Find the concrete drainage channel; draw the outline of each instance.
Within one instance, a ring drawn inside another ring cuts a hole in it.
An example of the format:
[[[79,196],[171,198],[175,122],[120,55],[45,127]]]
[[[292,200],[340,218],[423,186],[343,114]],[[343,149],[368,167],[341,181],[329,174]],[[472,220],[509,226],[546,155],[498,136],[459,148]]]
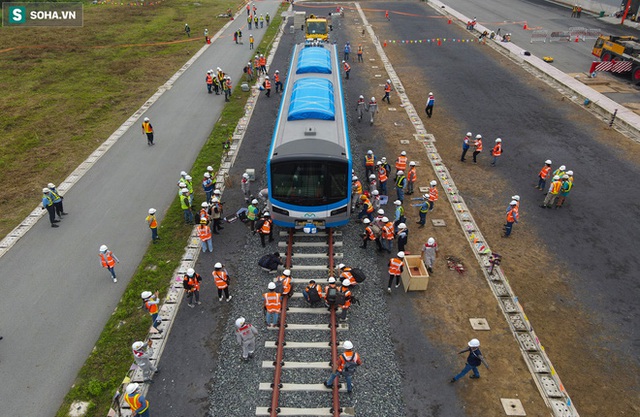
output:
[[[194,267],[200,252],[200,241],[195,226],[188,240],[185,252],[182,257],[180,264],[173,273],[171,285],[163,304],[159,311],[159,315],[162,319],[162,336],[152,326],[148,337],[152,342],[153,355],[152,360],[156,365],[161,356],[176,315],[184,295],[184,290],[182,284],[182,278],[188,269]],[[262,82],[258,80],[245,106],[245,114],[239,121],[233,134],[229,150],[222,158],[216,179],[222,193],[224,193],[225,185],[225,179],[233,166],[257,101],[261,91],[256,86]],[[141,394],[147,395],[148,385],[142,383],[144,378],[142,372],[134,362],[121,384],[124,385],[133,382],[141,383]],[[282,23],[271,47],[267,60],[267,68],[269,68],[287,23],[286,17]],[[129,406],[124,400],[124,395],[119,402],[122,417],[131,415]],[[108,417],[117,415],[114,410],[110,410]],[[291,5],[286,13],[290,14],[292,10]],[[240,14],[245,10],[241,9]],[[224,30],[226,26],[217,35]]]
[[[579,415],[528,319],[512,290],[506,277],[499,266],[492,267],[492,274],[489,273],[491,249],[479,229],[440,156],[434,144],[435,138],[432,134],[428,134],[418,114],[408,98],[400,80],[362,10],[359,3],[355,3],[364,28],[367,30],[402,103],[402,107],[406,110],[408,116],[416,131],[415,140],[422,143],[434,170],[437,175],[457,218],[482,269],[487,282],[495,297],[520,348],[521,353],[539,391],[545,402],[555,417],[578,417]],[[523,408],[518,400],[509,399],[501,399],[505,409]],[[455,13],[457,18],[464,22],[465,17]],[[435,2],[434,7],[439,7],[441,3]],[[450,14],[452,9],[447,8]]]

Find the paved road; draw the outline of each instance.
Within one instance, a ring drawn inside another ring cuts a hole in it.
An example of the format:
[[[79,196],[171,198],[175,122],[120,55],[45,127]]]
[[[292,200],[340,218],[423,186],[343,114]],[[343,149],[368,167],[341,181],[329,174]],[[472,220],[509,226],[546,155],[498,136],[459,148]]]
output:
[[[0,263],[0,327],[3,336],[0,367],[3,382],[0,392],[1,415],[44,416],[54,415],[138,265],[149,243],[149,233],[144,220],[149,207],[156,207],[161,221],[166,209],[176,196],[175,185],[180,171],[189,169],[207,138],[224,105],[223,97],[206,94],[204,80],[206,70],[219,66],[231,74],[235,85],[250,54],[248,48],[232,44],[230,34],[246,24],[246,19],[239,19],[226,30],[226,36],[213,43],[206,51],[144,115],[151,118],[156,134],[156,146],[149,148],[138,124],[134,125],[65,196],[65,209],[70,213],[56,230],[51,228],[45,217],[5,255]],[[116,268],[119,280],[116,285],[112,282],[108,273],[99,266],[98,249],[103,242],[113,249],[121,262]],[[260,10],[274,14],[280,2],[267,0],[260,3]],[[265,29],[252,31],[258,45]]]

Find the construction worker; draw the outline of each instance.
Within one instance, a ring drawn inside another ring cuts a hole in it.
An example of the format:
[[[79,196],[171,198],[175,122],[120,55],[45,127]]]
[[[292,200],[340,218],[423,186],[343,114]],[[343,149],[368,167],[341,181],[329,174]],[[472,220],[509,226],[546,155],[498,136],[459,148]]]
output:
[[[186,273],[183,277],[183,286],[187,294],[188,306],[192,308],[197,304],[200,305],[201,303],[199,299],[200,291],[200,283],[202,280],[201,276],[195,272],[194,268],[189,268]],[[195,295],[195,302],[193,300]]]
[[[429,199],[429,194],[425,194],[420,198],[415,198],[412,200],[420,200],[422,202],[411,205],[415,207],[419,207],[419,221],[415,223],[420,224],[420,228],[424,227],[426,222],[426,216],[429,211],[430,204]]]
[[[371,174],[375,173],[374,172],[376,162],[375,161],[375,156],[372,150],[368,150],[366,155],[364,157],[364,162],[365,174],[367,178],[369,178]]]
[[[572,170],[569,170],[565,173],[569,176],[569,180],[572,184],[573,186],[574,178],[574,174]],[[61,214],[65,214],[67,213],[63,213]]]
[[[246,215],[247,215],[247,218],[250,223],[250,228],[253,232],[255,235],[256,231],[255,225],[258,218],[259,210],[257,206],[258,205],[258,201],[257,199],[253,199],[248,207]]]
[[[350,280],[353,283],[355,283],[355,279],[351,272],[352,268],[348,266],[347,266],[343,263],[341,263],[337,265],[337,269],[339,273],[339,275],[338,279],[341,283],[346,279]]]
[[[227,302],[231,300],[232,296],[229,293],[229,286],[230,278],[226,270],[220,262],[217,262],[214,266],[214,270],[212,273],[216,287],[217,287],[219,301],[221,302],[223,299],[223,291]]]
[[[267,254],[261,257],[258,261],[258,265],[264,270],[271,273],[276,273],[279,266],[284,264],[279,252],[275,252],[272,254]]]
[[[270,16],[268,12],[267,12],[265,16],[265,21],[267,26],[269,26],[270,22]]]
[[[389,11],[387,10],[385,10],[385,17],[389,22],[390,20]]]
[[[553,177],[553,181],[550,186],[547,194],[543,203],[540,207],[545,208],[552,208],[552,207],[556,200],[562,187],[562,183],[560,177],[556,175]]]
[[[102,267],[106,268],[110,273],[112,277],[114,284],[117,280],[116,274],[114,268],[115,264],[119,262],[118,258],[114,255],[112,251],[110,251],[106,245],[101,245],[99,249],[99,256],[101,263]]]
[[[259,19],[260,24],[260,28],[263,28],[264,26],[264,18],[262,14],[260,14]]]
[[[376,237],[371,226],[371,221],[369,218],[365,218],[364,220],[363,218],[363,224],[365,224],[365,228],[363,233],[362,236],[363,243],[360,247],[364,249],[366,249],[367,245],[368,242],[376,240]],[[376,241],[377,242],[379,246],[381,242],[377,241]],[[380,245],[378,249],[381,249]]]
[[[406,220],[404,207],[402,206],[403,202],[399,200],[395,200],[394,203],[395,208],[394,215],[394,232],[397,233],[399,223],[404,223]]]
[[[158,314],[159,310],[158,303],[159,305],[159,292],[152,293],[151,291],[145,291],[141,293],[141,298],[143,299],[144,305],[151,317],[152,321],[152,326],[161,334],[163,331],[159,329],[159,327],[162,321]]]
[[[268,284],[268,292],[263,293],[263,301],[265,312],[265,317],[267,328],[276,327],[279,323],[279,319],[280,313],[282,306],[281,302],[282,298],[281,294],[276,292],[276,285],[273,281]]]
[[[141,393],[140,388],[138,383],[131,383],[127,385],[124,398],[126,403],[129,404],[132,413],[132,417],[149,417],[149,403]]]
[[[391,84],[391,80],[389,79],[387,79],[385,83],[384,90],[384,95],[382,101],[385,101],[386,98],[387,103],[390,104],[390,93],[392,90]]]
[[[510,206],[507,212],[506,218],[505,231],[503,237],[508,238],[512,231],[513,224],[518,222],[519,215],[517,205],[517,201],[513,200],[510,202]]]
[[[491,155],[493,156],[493,161],[491,162],[491,166],[496,166],[497,160],[501,155],[503,151],[502,148],[502,139],[498,137],[495,141],[495,144],[491,151]]]
[[[262,247],[265,247],[265,236],[269,236],[269,242],[273,242],[273,222],[271,218],[269,212],[265,212],[260,220],[262,223],[259,227],[257,231],[259,233]]]
[[[61,221],[62,216],[69,214],[64,212],[63,205],[63,198],[56,188],[55,184],[49,183],[47,187],[49,189],[51,197],[53,198],[53,202],[56,214]]]
[[[188,189],[185,187],[180,190],[180,194],[181,192],[180,198],[181,208],[183,211],[184,216],[185,224],[190,225],[194,224],[194,218],[193,213],[191,209],[191,205],[189,193]]]
[[[210,95],[213,91],[212,92],[213,84],[213,79],[212,70],[208,70],[205,78],[207,90]]]
[[[560,193],[557,200],[556,207],[557,208],[561,208],[565,201],[567,196],[568,196],[573,185],[570,179],[569,175],[566,174],[561,178],[562,182]]]
[[[285,269],[282,274],[278,276],[274,282],[276,283],[276,291],[284,296],[290,297],[293,293],[293,289],[292,282],[291,273],[290,269]]]
[[[370,125],[374,124],[375,115],[379,112],[378,105],[377,101],[376,101],[375,97],[371,97],[366,109],[370,114]]]
[[[312,279],[302,292],[303,297],[307,303],[312,305],[322,300],[323,298],[322,288],[317,284],[315,280]]]
[[[344,303],[340,307],[338,319],[343,321],[347,321],[347,314],[352,302],[351,282],[353,282],[349,279],[343,279],[339,291],[343,294],[344,298]]]
[[[331,276],[328,279],[328,284],[323,290],[325,305],[331,309],[335,304],[337,294],[338,290],[335,277]]]
[[[350,72],[351,68],[349,64],[344,60],[342,61],[344,72],[345,70],[345,78],[348,79],[349,79]]]
[[[191,30],[188,24],[186,22],[185,24],[185,29],[184,27],[185,32],[190,39],[190,34]]]
[[[247,22],[248,31],[252,29],[253,18],[248,12]],[[247,10],[248,11],[249,13],[249,10]],[[249,7],[248,5],[247,7]]]
[[[203,224],[203,219],[205,224],[209,225],[210,221],[210,216],[208,212],[209,206],[209,204],[205,201],[201,203],[201,209],[198,216],[198,224]]]
[[[395,166],[396,172],[401,171],[406,171],[407,164],[408,160],[406,151],[403,150],[397,158],[395,164]]]
[[[363,48],[361,44],[359,44],[358,47],[357,52],[357,56],[358,62],[363,63]]]
[[[260,54],[259,60],[260,68],[261,72],[266,75],[267,75],[266,62],[266,57],[262,54]]]
[[[477,379],[481,377],[477,368],[483,363],[488,368],[485,361],[479,348],[480,344],[479,339],[473,339],[468,342],[468,348],[461,350],[458,354],[469,352],[465,367],[463,369],[459,374],[452,378],[450,382],[454,383],[465,375],[470,371],[473,371],[473,375],[469,378],[473,379]]]
[[[352,211],[355,211],[357,206],[358,206],[360,200],[360,196],[361,196],[363,192],[362,185],[357,176],[353,175],[355,176],[352,176],[352,185],[351,183],[352,191],[352,197],[351,201],[352,207]]]
[[[377,182],[376,175],[372,173],[372,174],[369,175],[369,184],[368,188],[369,190],[369,195],[372,195],[373,191],[377,191]]]
[[[397,257],[391,258],[388,263],[388,270],[389,274],[388,287],[387,291],[390,295],[391,291],[391,286],[395,278],[395,288],[398,288],[400,285],[400,280],[404,267],[404,260],[405,253],[401,251],[397,253]]]
[[[534,187],[540,190],[544,190],[546,185],[546,181],[550,178],[552,161],[550,160],[546,160],[545,162],[545,166],[541,169],[538,175],[538,183],[536,187]]]
[[[407,189],[406,194],[409,195],[413,194],[414,190],[414,185],[417,180],[417,175],[416,162],[412,160],[409,164],[410,167],[408,172],[407,173]]]
[[[465,157],[467,152],[470,147],[470,142],[472,134],[471,132],[467,132],[467,133],[463,139],[462,146],[462,154],[460,159],[461,163],[466,161]]]
[[[377,165],[378,183],[379,189],[382,194],[383,195],[387,195],[387,188],[388,172],[384,166],[383,165],[382,161],[378,161],[376,167]]]
[[[154,145],[154,139],[153,128],[148,117],[145,117],[142,124],[142,133],[146,135],[148,144],[150,146]]]
[[[218,196],[214,196],[211,200],[211,204],[209,206],[209,212],[212,222],[212,230],[213,234],[219,234],[220,229],[221,230],[225,228],[221,226],[222,221],[223,207]]]
[[[362,360],[359,354],[353,350],[354,347],[351,341],[346,340],[343,344],[345,352],[339,356],[337,366],[335,370],[324,384],[328,388],[332,388],[334,381],[339,375],[345,378],[348,393],[353,392],[353,387],[352,378],[355,373],[358,366],[362,365]]]
[[[190,175],[186,175],[184,179],[184,183],[185,183],[189,192],[189,197],[190,205],[193,206],[194,190],[193,185],[192,178]]]
[[[243,69],[244,72],[247,76],[248,81],[252,81],[253,79],[253,68],[251,62],[248,62],[246,66]],[[250,42],[252,40],[250,36]]]
[[[157,368],[152,363],[150,360],[154,353],[152,346],[152,341],[150,338],[146,344],[141,341],[137,341],[132,344],[132,351],[136,365],[143,371],[143,383],[153,383],[151,378],[154,373],[158,372]]]
[[[438,255],[438,246],[434,238],[430,237],[427,241],[422,248],[423,261],[428,271],[431,275],[433,272],[433,267],[436,259]]]
[[[155,208],[150,208],[148,211],[148,216],[146,217],[146,221],[150,230],[151,230],[152,239],[152,243],[156,243],[159,238],[157,228],[158,230],[158,224],[155,216],[156,210]]]
[[[347,41],[344,48],[344,61],[350,61],[350,56],[351,48],[350,43],[351,42]]]
[[[229,76],[225,76],[224,86],[225,98],[225,102],[229,102],[232,94],[232,84],[231,80]]]
[[[388,253],[392,253],[393,244],[394,236],[395,238],[393,223],[389,221],[388,217],[382,217],[382,221],[384,224],[381,229],[381,243],[383,247]]]
[[[221,89],[221,83],[217,76],[216,77],[214,73],[213,75],[213,70],[211,70],[212,72],[212,78],[213,84],[212,86],[214,91],[216,95],[220,95]]]
[[[211,178],[211,174],[207,172],[205,172],[203,177],[202,184],[202,188],[205,193],[206,197],[206,201],[208,202],[212,199],[211,198],[214,188],[214,183]]]
[[[380,193],[377,189],[373,189],[371,192],[371,201],[373,206],[376,211],[380,209],[381,205]]]
[[[283,85],[280,74],[279,75],[279,70],[274,71],[275,90],[276,93],[284,91],[283,90]]]
[[[240,183],[241,187],[241,190],[244,196],[245,202],[249,202],[250,197],[251,193],[250,186],[250,178],[249,174],[245,172],[242,175]]]
[[[399,252],[400,251],[405,252],[405,247],[408,241],[408,229],[405,223],[404,222],[397,224],[397,230],[396,235],[398,247]]]
[[[477,155],[481,153],[483,149],[482,138],[481,134],[477,134],[475,138],[474,144],[473,161],[474,164],[477,164]]]
[[[47,210],[49,215],[49,219],[52,227],[56,228],[59,227],[56,223],[60,222],[60,220],[56,220],[56,212],[54,202],[54,198],[49,188],[43,188],[42,193],[43,191],[42,203],[43,209]]]
[[[520,205],[520,197],[519,195],[515,195],[511,197],[511,199],[516,201],[516,207],[519,211]]]
[[[235,328],[236,339],[242,348],[242,360],[247,361],[254,356],[256,344],[256,337],[258,333],[257,329],[249,323],[247,323],[244,317],[239,317],[235,322]]]
[[[255,40],[252,34],[250,32],[249,39],[249,44],[250,50],[253,50],[254,48],[254,44]],[[248,28],[251,29],[251,27]],[[250,23],[249,24],[250,26]]]
[[[428,194],[429,194],[428,198],[429,204],[429,211],[432,211],[434,208],[435,201],[437,201],[439,197],[438,192],[437,185],[437,181],[433,179],[430,183],[430,186]]]
[[[361,211],[358,215],[358,219],[361,219],[366,216],[369,220],[372,220],[373,216],[374,209],[372,204],[368,197],[364,194],[360,197],[362,204],[363,207]]]
[[[256,29],[260,28],[258,26],[259,19],[257,15],[254,15],[254,20],[253,18],[254,24],[255,29]]]
[[[356,108],[356,109],[358,116],[358,122],[361,122],[365,109],[365,103],[364,96],[360,95],[357,101]]]
[[[387,176],[390,176],[391,172],[391,167],[389,163],[387,162],[387,158],[383,156],[380,161],[382,165],[386,171],[387,172]]]
[[[397,193],[397,199],[401,202],[403,202],[404,198],[404,192],[406,185],[407,180],[403,170],[399,170],[398,172],[397,170],[397,175],[395,184]]]
[[[207,219],[202,218],[199,225],[197,227],[197,232],[201,242],[202,253],[206,253],[208,248],[211,253],[213,252],[212,239],[212,235],[211,230],[208,224]]]
[[[566,167],[565,165],[561,165],[558,169],[553,172],[552,176],[557,176],[561,179],[565,173]]]
[[[266,97],[270,97],[271,89],[271,82],[268,75],[266,75],[264,80],[263,85],[265,92]]]
[[[425,111],[429,119],[432,117],[433,109],[435,103],[435,99],[433,93],[429,91],[428,98],[426,104]]]

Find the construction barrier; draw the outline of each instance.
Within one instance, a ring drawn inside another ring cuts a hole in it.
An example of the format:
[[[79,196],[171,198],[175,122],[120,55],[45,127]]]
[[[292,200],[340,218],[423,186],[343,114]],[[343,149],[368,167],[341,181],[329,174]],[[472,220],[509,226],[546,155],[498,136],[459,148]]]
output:
[[[548,34],[548,30],[534,30],[531,35],[530,43],[537,42],[542,42],[546,43],[546,41]]]
[[[549,40],[551,42],[567,42],[571,41],[570,35],[571,35],[570,31],[555,31],[550,33]]]
[[[587,29],[586,32],[585,39],[596,39],[600,36],[602,35],[602,31],[599,29]]]
[[[569,31],[570,31],[570,39],[571,41],[575,41],[577,39],[584,41],[586,39],[587,29],[583,27],[571,27]]]
[[[591,66],[589,73],[592,74],[597,71],[602,72],[623,73],[631,71],[633,67],[633,61],[617,61],[613,60],[611,61],[594,61]]]

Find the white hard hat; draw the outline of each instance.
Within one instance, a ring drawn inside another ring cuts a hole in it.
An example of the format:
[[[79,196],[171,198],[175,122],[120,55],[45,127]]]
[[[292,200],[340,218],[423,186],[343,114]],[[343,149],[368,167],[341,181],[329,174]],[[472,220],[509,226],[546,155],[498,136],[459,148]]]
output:
[[[332,276],[328,278],[328,282],[331,283],[335,283],[336,281],[335,277]]]
[[[264,212],[263,215],[265,217],[270,217],[270,213],[268,212]]]
[[[379,191],[377,190],[373,190],[371,194],[375,196],[378,195],[379,195]]]
[[[214,170],[212,166],[207,166],[207,170],[209,171],[213,171]]]
[[[517,205],[517,201],[516,200],[512,200],[510,203],[510,205]]]
[[[423,197],[423,199],[428,199],[429,197],[429,195],[428,194],[424,194]]]
[[[180,175],[184,177],[188,175],[186,171],[181,171]]]
[[[562,176],[562,179],[569,179],[569,175],[566,174]]]
[[[566,169],[566,166],[564,165],[562,165],[558,168],[562,171]]]
[[[382,161],[377,161],[376,165],[380,166],[381,164],[382,166]]]
[[[362,95],[359,96],[360,99],[364,99],[364,96]]]
[[[396,173],[399,175],[405,174],[404,173],[404,171],[402,170],[400,170]]]
[[[406,156],[406,151],[402,150],[404,151],[401,151],[401,156]]]
[[[222,194],[220,193],[222,192],[218,189],[214,190],[213,194],[218,195]]]
[[[386,157],[382,157],[381,160],[383,163],[386,162],[387,158],[386,160]]]
[[[49,183],[48,186],[48,188],[55,188],[55,184],[51,183]]]
[[[342,63],[345,63],[347,61],[343,60]]]
[[[403,258],[405,255],[404,251],[401,251],[397,253],[397,255],[399,258]]]
[[[242,177],[247,179],[250,178],[249,174],[245,172],[246,173],[243,173]]]
[[[137,341],[132,344],[132,350],[137,351],[137,350],[141,350],[143,348],[144,344],[142,341]]]
[[[479,133],[478,135],[477,133],[476,138],[482,138],[482,137]]]
[[[474,338],[475,339],[471,339],[468,343],[468,346],[471,347],[479,347],[480,345],[480,344],[479,340]]]
[[[148,122],[150,119],[147,117],[145,117],[144,120],[146,122]]]
[[[502,142],[502,139],[501,138],[497,138],[495,141],[495,142],[500,143]]]
[[[380,209],[376,212],[380,215],[383,215],[384,214],[384,210],[382,209]]]
[[[569,175],[569,176],[573,175],[573,171],[570,170],[565,173]]]
[[[204,177],[206,178],[210,178],[211,176],[212,175],[208,172],[206,172],[205,174],[204,172]]]
[[[389,83],[392,81],[389,79],[387,79],[386,82]]]
[[[343,348],[347,350],[352,350],[353,348],[354,347],[352,342],[347,340],[343,343]]]
[[[132,394],[138,390],[139,386],[139,384],[137,383],[131,383],[127,385],[126,390],[126,394]]]
[[[346,265],[343,263],[341,263],[337,265],[337,268],[340,269],[344,268]]]
[[[285,269],[283,272],[283,275],[288,276],[292,275],[291,274],[291,271],[289,269]]]
[[[185,188],[187,187],[186,183],[182,182],[179,182],[178,184],[179,188]]]
[[[520,200],[520,196],[519,195],[515,195],[511,197],[513,200],[518,201]]]
[[[433,93],[431,92],[429,92],[428,95],[433,95]]]
[[[435,186],[437,185],[437,181],[436,180],[432,180],[430,183],[431,186]]]
[[[435,239],[432,237],[430,237],[427,242],[427,244],[432,245],[435,243]]]
[[[181,188],[180,192],[183,194],[185,194],[189,192],[190,191],[186,188]]]
[[[372,150],[368,150],[367,153],[368,154],[370,155],[374,153],[373,152]]]
[[[185,179],[189,181],[193,179],[192,178],[190,175],[186,175],[185,178]]]
[[[239,328],[243,326],[245,323],[245,318],[243,317],[239,317],[235,322],[235,326]]]
[[[265,79],[269,79],[269,78],[268,74],[266,77],[265,75]]]
[[[274,282],[270,282],[268,285],[268,289],[271,290],[275,289],[276,288],[276,284]]]
[[[398,225],[398,229],[407,229],[407,227],[405,223],[399,223]]]
[[[364,218],[363,221],[364,224],[369,224],[371,222],[368,218]]]
[[[371,101],[375,101],[375,97],[371,97],[370,101],[371,99]]]
[[[414,161],[410,161],[409,165],[411,166],[415,166],[416,164],[416,162]]]
[[[141,298],[144,299],[150,298],[153,295],[151,291],[143,291],[141,294]]]
[[[201,205],[201,207],[205,208],[208,207],[208,203],[206,202],[202,202]]]
[[[108,250],[108,247],[105,245],[101,245],[99,249],[102,253],[103,252]]]
[[[471,132],[467,132],[466,136],[472,136],[472,133]]]
[[[557,175],[553,177],[553,180],[558,180],[561,178]]]
[[[50,189],[48,188],[43,188],[42,191],[44,193],[49,193],[50,191]]]
[[[252,204],[258,204],[258,200],[257,199],[253,199],[251,203]]]
[[[156,213],[156,209],[154,208],[150,208],[148,211],[149,214],[151,215]]]
[[[370,174],[369,177],[369,179],[375,179],[376,177],[376,175],[374,174]]]
[[[387,218],[386,216],[381,219],[382,221],[382,222],[386,223],[389,222],[388,216]]]
[[[352,175],[352,181],[354,181],[358,180],[358,177],[354,175],[353,177]]]
[[[279,73],[279,70],[276,70],[275,73]]]
[[[394,203],[394,205],[402,205],[402,202],[399,200],[395,200]]]
[[[217,262],[214,266],[215,269],[219,269],[222,268],[222,264],[219,262]]]
[[[192,268],[188,268],[186,274],[190,277],[194,276],[195,272],[196,271]]]
[[[213,197],[211,201],[213,203],[218,203],[220,201],[218,197]]]
[[[551,165],[552,163],[552,161],[551,160],[547,160],[546,159],[545,164]]]
[[[348,279],[344,279],[342,282],[342,286],[345,286],[346,287],[351,285],[351,281]]]

